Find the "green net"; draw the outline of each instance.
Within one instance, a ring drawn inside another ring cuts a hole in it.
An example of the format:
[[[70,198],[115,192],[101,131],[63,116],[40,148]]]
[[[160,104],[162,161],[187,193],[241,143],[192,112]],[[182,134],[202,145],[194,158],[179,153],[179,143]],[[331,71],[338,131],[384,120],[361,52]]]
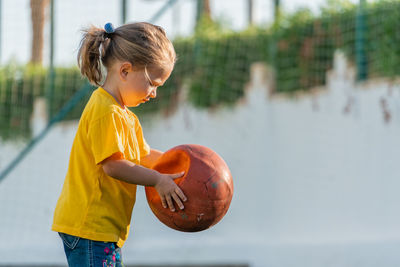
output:
[[[30,122],[32,117],[34,102],[35,98],[41,97],[47,99],[46,103],[51,103],[48,113],[49,118],[55,116],[73,95],[87,83],[81,76],[78,68],[55,68],[54,73],[54,90],[51,95],[46,90],[50,82],[48,69],[41,67],[28,65],[19,67],[15,66],[6,66],[0,69],[0,135],[3,140],[18,139],[31,139],[31,129]],[[65,117],[66,120],[74,119],[78,119],[89,96],[89,94],[81,99]]]
[[[367,78],[396,76],[399,71],[400,56],[398,43],[400,36],[399,17],[400,1],[380,1],[375,3],[367,4],[362,8],[357,5],[339,6],[332,10],[325,8],[318,17],[304,9],[282,17],[275,25],[264,27],[253,27],[240,32],[234,32],[209,22],[199,27],[193,36],[175,39],[174,43],[178,58],[174,71],[164,86],[158,89],[158,98],[133,110],[140,115],[153,112],[172,112],[176,107],[178,98],[184,87],[188,92],[188,100],[190,104],[199,108],[206,108],[224,105],[234,105],[244,94],[244,88],[249,79],[251,63],[263,62],[273,68],[276,75],[275,92],[293,93],[299,90],[305,90],[325,84],[326,72],[332,68],[334,51],[338,49],[342,50],[359,71],[363,71]],[[30,121],[35,97],[45,97],[49,107],[49,117],[54,116],[80,88],[87,83],[80,75],[77,67],[64,67],[57,64],[50,76],[48,67],[33,67],[29,65],[4,64],[0,69],[0,137],[5,140],[19,138],[31,139]],[[90,94],[88,94],[77,103],[64,119],[78,119]]]

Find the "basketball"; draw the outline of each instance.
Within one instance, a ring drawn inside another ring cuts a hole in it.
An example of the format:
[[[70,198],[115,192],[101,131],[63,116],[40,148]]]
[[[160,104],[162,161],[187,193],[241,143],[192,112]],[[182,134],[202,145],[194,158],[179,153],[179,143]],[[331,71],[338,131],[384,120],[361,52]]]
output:
[[[184,204],[185,208],[182,210],[176,207],[175,213],[163,207],[158,193],[154,187],[145,187],[147,201],[154,215],[164,224],[173,229],[185,232],[198,232],[209,228],[219,222],[227,212],[233,195],[233,183],[230,171],[224,160],[215,152],[209,148],[199,145],[194,145],[190,144],[177,146],[165,152],[157,161],[153,168],[161,173],[169,174],[178,173],[184,171],[184,176],[174,180],[182,190],[188,199]]]

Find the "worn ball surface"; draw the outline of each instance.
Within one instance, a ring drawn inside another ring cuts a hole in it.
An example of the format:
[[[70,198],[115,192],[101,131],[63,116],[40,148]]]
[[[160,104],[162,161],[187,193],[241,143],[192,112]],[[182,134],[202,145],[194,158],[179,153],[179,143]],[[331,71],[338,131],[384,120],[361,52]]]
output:
[[[169,150],[162,155],[153,167],[153,169],[166,174],[171,174],[185,171],[184,176],[175,180],[175,181],[182,190],[187,198],[184,210],[180,210],[175,203],[175,213],[163,207],[158,193],[154,187],[145,187],[147,201],[152,211],[158,219],[166,225],[176,230],[187,232],[195,232],[204,230],[214,225],[220,221],[227,212],[233,195],[233,183],[230,171],[224,160],[215,152],[209,148],[199,145],[180,145]]]

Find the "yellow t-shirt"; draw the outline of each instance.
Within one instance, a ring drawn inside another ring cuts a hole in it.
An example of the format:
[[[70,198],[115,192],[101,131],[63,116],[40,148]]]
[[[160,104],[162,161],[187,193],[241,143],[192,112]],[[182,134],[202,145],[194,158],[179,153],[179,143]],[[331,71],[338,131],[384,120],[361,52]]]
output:
[[[140,159],[150,153],[150,149],[143,136],[142,128],[137,117],[126,108],[121,108],[114,98],[102,88],[98,88],[93,93],[82,114],[72,148],[70,156],[69,166],[62,191],[55,210],[52,230],[92,240],[108,242],[116,242],[121,248],[128,235],[131,216],[136,197],[136,185],[126,183],[106,175],[102,168],[101,162],[115,153],[121,152],[125,159],[129,160],[136,164],[140,164]]]

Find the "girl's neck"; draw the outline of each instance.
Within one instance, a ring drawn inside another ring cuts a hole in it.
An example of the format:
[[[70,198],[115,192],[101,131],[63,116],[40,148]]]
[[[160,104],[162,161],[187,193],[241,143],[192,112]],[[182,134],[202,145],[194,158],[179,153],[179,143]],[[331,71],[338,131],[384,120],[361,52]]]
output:
[[[122,101],[122,98],[117,87],[111,85],[107,78],[105,82],[102,86],[102,88],[108,92],[115,100],[120,106],[121,108],[125,109],[125,106]]]

